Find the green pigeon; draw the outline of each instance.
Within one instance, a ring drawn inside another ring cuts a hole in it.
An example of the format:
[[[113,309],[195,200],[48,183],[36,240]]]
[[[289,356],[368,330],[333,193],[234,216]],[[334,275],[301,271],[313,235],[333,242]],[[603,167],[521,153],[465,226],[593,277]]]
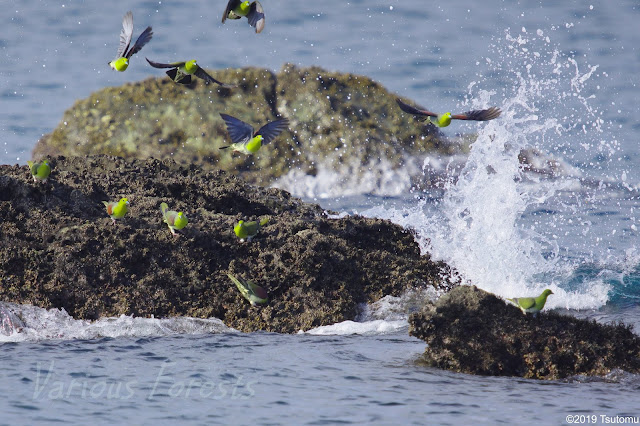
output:
[[[220,115],[225,122],[232,144],[228,146],[219,147],[222,149],[233,148],[233,150],[247,154],[254,154],[264,145],[268,144],[280,134],[283,130],[287,128],[289,122],[287,118],[284,118],[265,124],[255,134],[252,126],[236,118],[226,114],[220,113]]]
[[[111,202],[103,201],[107,211],[112,220],[114,226],[116,223],[116,219],[120,219],[124,217],[128,211],[129,202],[127,198],[122,198],[117,202]]]
[[[122,24],[123,28],[120,34],[120,42],[116,58],[109,63],[110,67],[113,69],[121,72],[126,70],[129,64],[129,58],[134,54],[141,50],[141,48],[151,40],[153,34],[151,26],[148,26],[141,34],[136,41],[134,45],[130,48],[133,30],[133,16],[131,10],[124,15]]]
[[[547,298],[550,294],[555,294],[549,289],[545,289],[540,296],[536,297],[530,297],[514,298],[506,299],[514,303],[525,313],[537,313],[541,311],[545,305]]]
[[[179,212],[168,210],[168,205],[163,202],[160,207],[162,212],[164,221],[168,226],[172,234],[177,237],[179,235],[176,231],[184,228],[188,223],[188,220],[186,216],[183,212]]]
[[[464,120],[485,121],[492,120],[500,116],[501,110],[495,106],[484,110],[475,110],[466,112],[461,114],[453,115],[449,112],[442,114],[435,113],[425,110],[421,110],[411,106],[403,102],[399,99],[395,99],[401,109],[405,112],[414,115],[419,121],[427,120],[437,127],[447,127],[451,123],[452,119]]]
[[[241,242],[249,241],[256,236],[261,227],[267,225],[269,218],[263,218],[260,222],[254,221],[247,222],[240,220],[234,227],[234,232]]]
[[[155,68],[172,68],[165,72],[174,82],[186,85],[190,84],[192,80],[192,74],[206,81],[206,84],[215,83],[225,88],[231,88],[235,87],[234,85],[226,84],[219,81],[210,76],[205,70],[198,65],[195,59],[187,61],[168,63],[161,63],[152,61],[147,58],[145,58],[150,65]]]
[[[35,182],[39,181],[44,183],[50,174],[51,170],[50,166],[46,160],[41,162],[37,162],[27,161],[30,171]]]
[[[228,19],[240,19],[243,17],[247,17],[249,25],[255,28],[255,32],[259,33],[264,29],[265,19],[264,11],[261,5],[258,1],[253,1],[229,0],[222,18],[222,24]]]
[[[266,291],[261,287],[257,285],[252,281],[248,281],[241,278],[237,278],[231,274],[227,273],[228,277],[233,281],[242,295],[244,297],[254,306],[257,304],[265,304],[268,300],[268,296]]]

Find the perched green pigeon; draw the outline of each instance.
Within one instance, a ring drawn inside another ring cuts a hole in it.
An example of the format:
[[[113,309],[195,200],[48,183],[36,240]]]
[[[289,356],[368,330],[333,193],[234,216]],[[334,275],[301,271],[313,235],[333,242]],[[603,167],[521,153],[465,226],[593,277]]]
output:
[[[103,201],[107,211],[112,220],[114,226],[116,223],[116,219],[122,219],[128,211],[129,202],[127,198],[122,198],[117,202],[111,202]]]
[[[268,300],[268,296],[266,291],[261,287],[255,284],[254,282],[245,280],[241,278],[237,278],[231,274],[227,274],[229,278],[233,281],[242,295],[244,297],[254,306],[257,304],[265,304]]]
[[[192,80],[192,74],[206,81],[206,84],[212,83],[216,83],[225,88],[231,88],[235,87],[234,85],[226,84],[215,79],[211,76],[202,68],[198,65],[195,59],[187,61],[170,63],[161,63],[152,61],[147,58],[145,58],[150,65],[155,68],[172,68],[165,72],[174,82],[186,85],[190,84]]]
[[[142,47],[151,40],[153,34],[152,27],[148,26],[141,34],[136,41],[134,45],[130,48],[133,30],[133,16],[131,10],[124,15],[122,24],[123,28],[120,34],[120,42],[116,58],[112,61],[109,64],[112,69],[119,71],[125,71],[129,64],[129,58],[134,54],[141,50]]]
[[[506,299],[514,303],[525,313],[535,313],[540,312],[543,308],[546,302],[548,296],[553,293],[550,289],[545,289],[540,296],[536,297],[527,297]]]
[[[168,210],[168,205],[163,202],[160,207],[162,212],[164,221],[168,226],[171,232],[175,236],[180,236],[176,231],[184,228],[188,224],[188,220],[186,216],[183,212],[179,212]]]
[[[500,116],[501,111],[498,107],[493,107],[483,110],[475,110],[466,112],[461,114],[453,115],[449,112],[442,114],[435,113],[425,110],[421,110],[411,106],[403,102],[399,99],[395,99],[401,109],[405,112],[414,115],[419,120],[427,120],[438,127],[447,127],[451,123],[452,119],[482,121],[486,121],[494,119]]]
[[[288,125],[288,118],[283,118],[263,125],[255,134],[252,126],[236,118],[226,114],[220,113],[220,115],[225,122],[232,142],[232,145],[220,147],[220,149],[232,148],[233,150],[247,154],[254,154],[264,145],[268,144],[280,134]]]
[[[50,174],[51,170],[50,166],[45,159],[43,162],[37,162],[27,161],[30,171],[35,182],[39,181],[44,183]]]
[[[265,19],[264,11],[260,3],[257,1],[249,2],[251,1],[229,0],[222,18],[222,24],[228,19],[240,19],[243,17],[247,17],[249,25],[255,28],[255,32],[259,33],[264,29]]]
[[[261,227],[267,225],[269,218],[263,218],[260,222],[254,221],[247,222],[240,220],[234,227],[234,231],[237,237],[242,241],[240,242],[249,241],[256,236]]]

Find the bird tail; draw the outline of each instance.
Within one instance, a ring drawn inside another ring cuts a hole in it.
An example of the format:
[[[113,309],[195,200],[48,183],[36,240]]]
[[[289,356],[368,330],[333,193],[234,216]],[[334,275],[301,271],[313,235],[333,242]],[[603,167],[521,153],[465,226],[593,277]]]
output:
[[[106,206],[104,207],[108,207],[109,206],[109,202],[105,201],[102,201],[102,203]]]
[[[268,217],[264,217],[266,218],[261,219],[259,223],[260,223],[260,226],[264,226],[269,222],[269,218]]]
[[[161,211],[163,213],[163,217],[165,215],[167,210],[168,210],[168,206],[165,202],[161,203],[160,207]]]
[[[225,146],[218,148],[221,149],[225,149],[230,148],[230,144],[229,146]]]

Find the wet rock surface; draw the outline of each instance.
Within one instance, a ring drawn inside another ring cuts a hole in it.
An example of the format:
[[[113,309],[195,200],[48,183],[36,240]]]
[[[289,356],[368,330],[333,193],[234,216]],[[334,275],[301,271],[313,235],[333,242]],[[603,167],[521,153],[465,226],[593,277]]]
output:
[[[635,373],[640,373],[640,337],[634,334],[629,327],[621,324],[601,324],[591,321],[544,311],[535,316],[529,314],[525,315],[518,308],[491,294],[472,286],[459,286],[419,312],[410,316],[410,334],[425,341],[428,345],[421,360],[428,365],[459,372],[484,375],[511,376],[540,379],[560,379],[577,375],[604,376],[616,368]]]
[[[456,284],[448,280],[449,268],[421,254],[412,234],[387,221],[360,217],[331,218],[319,206],[301,202],[283,190],[257,188],[226,172],[205,170],[197,166],[183,167],[171,160],[126,160],[113,156],[61,157],[51,158],[52,174],[45,184],[34,183],[26,166],[0,166],[0,301],[64,309],[75,318],[84,319],[123,315],[166,317],[172,316],[217,317],[229,326],[244,331],[264,330],[289,333],[355,318],[360,303],[373,302],[386,295],[398,295],[410,287],[450,288]],[[251,307],[228,278],[227,273],[253,280],[269,292],[269,303],[263,307]],[[238,219],[253,220],[269,216],[269,222],[250,243],[240,243],[232,230]],[[171,210],[184,211],[190,221],[179,238],[173,237],[161,217],[160,202],[166,202]],[[130,200],[129,213],[113,226],[101,201],[116,201],[123,196]]]

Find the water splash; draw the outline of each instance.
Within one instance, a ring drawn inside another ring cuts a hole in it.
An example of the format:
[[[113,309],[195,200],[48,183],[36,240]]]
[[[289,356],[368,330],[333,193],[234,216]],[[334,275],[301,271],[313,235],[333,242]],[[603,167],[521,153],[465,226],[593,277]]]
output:
[[[385,217],[416,230],[422,249],[454,266],[470,283],[503,297],[538,295],[547,287],[556,293],[548,301],[548,306],[576,309],[598,308],[607,302],[611,286],[600,278],[581,283],[580,287],[567,289],[567,281],[577,267],[576,261],[563,256],[563,230],[557,223],[543,224],[530,213],[546,205],[563,204],[559,195],[580,187],[580,181],[574,177],[550,179],[543,175],[526,174],[519,157],[523,151],[533,148],[543,151],[561,152],[565,156],[572,157],[577,150],[570,140],[579,131],[583,151],[596,147],[600,155],[609,155],[617,149],[601,142],[603,122],[598,111],[590,105],[589,83],[598,67],[588,65],[586,72],[574,57],[563,54],[540,30],[532,37],[524,31],[515,37],[507,32],[505,38],[494,45],[493,49],[499,60],[487,60],[489,77],[479,74],[479,81],[470,84],[468,97],[464,104],[469,109],[485,108],[496,103],[497,92],[479,89],[485,79],[502,79],[502,116],[498,119],[479,126],[478,138],[472,145],[466,164],[458,176],[446,185],[446,192],[435,213],[423,200],[413,209],[371,209],[364,214]],[[560,214],[570,215],[574,208],[556,213],[561,221],[572,222]]]

